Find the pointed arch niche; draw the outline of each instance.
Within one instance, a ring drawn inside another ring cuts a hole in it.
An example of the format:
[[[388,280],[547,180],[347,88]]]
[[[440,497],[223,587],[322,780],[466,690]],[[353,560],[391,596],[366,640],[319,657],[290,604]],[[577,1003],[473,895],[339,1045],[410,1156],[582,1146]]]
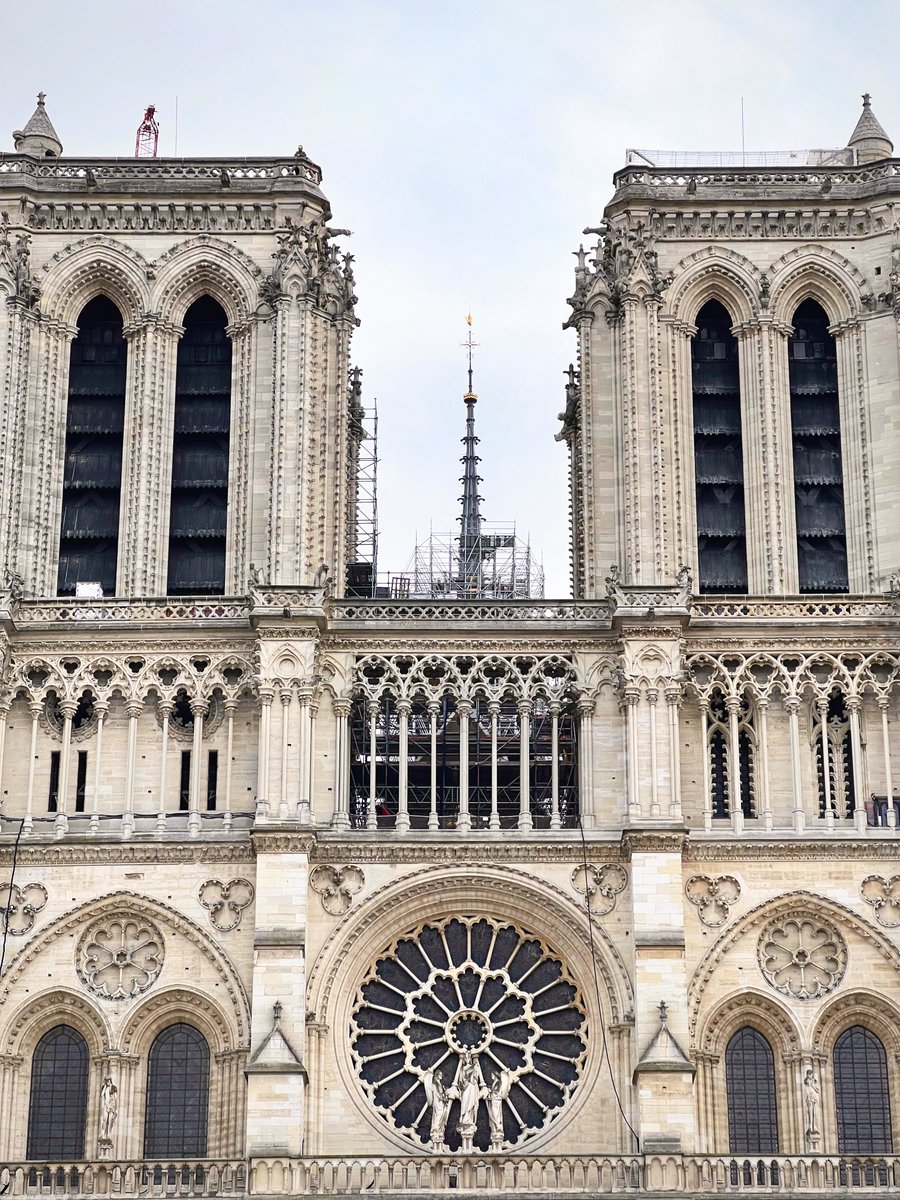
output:
[[[167,594],[209,595],[225,593],[232,371],[232,345],[227,333],[227,316],[219,304],[209,296],[202,296],[191,305],[183,320],[185,331],[178,347],[177,360],[169,531]]]
[[[798,307],[793,318],[793,334],[788,340],[790,396],[799,591],[803,593],[846,592],[849,587],[840,411],[839,407],[837,347],[826,312],[816,300],[808,297]]]
[[[691,341],[691,364],[699,588],[702,593],[747,593],[748,583],[740,376],[737,341],[732,332],[733,319],[720,300],[710,299],[700,309],[695,322],[697,330]]]
[[[77,323],[77,335],[71,345],[58,561],[57,594],[74,595],[78,583],[99,583],[106,595],[116,594],[127,360],[122,317],[114,302],[101,293],[83,308]]]

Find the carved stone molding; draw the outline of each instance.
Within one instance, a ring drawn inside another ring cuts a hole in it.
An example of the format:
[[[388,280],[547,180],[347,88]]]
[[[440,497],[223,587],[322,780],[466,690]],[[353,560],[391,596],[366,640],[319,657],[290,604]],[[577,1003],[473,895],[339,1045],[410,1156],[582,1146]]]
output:
[[[242,842],[229,842],[213,841],[195,844],[145,845],[126,844],[118,845],[61,845],[55,842],[40,843],[36,841],[19,847],[18,860],[19,866],[58,866],[123,864],[132,865],[213,863],[238,864],[252,863],[255,857],[253,846],[248,839]],[[0,866],[11,866],[13,847],[7,846],[0,849]]]
[[[728,921],[730,907],[736,903],[741,894],[741,886],[737,879],[730,875],[710,876],[701,874],[693,876],[688,880],[685,889],[685,894],[690,903],[697,907],[699,920],[710,928],[718,928]]]
[[[230,932],[240,926],[243,912],[252,902],[254,895],[253,885],[247,879],[237,878],[230,880],[227,884],[215,879],[208,880],[199,886],[198,899],[201,905],[208,910],[210,922],[219,932]]]
[[[797,914],[775,919],[766,924],[760,934],[757,951],[760,969],[767,982],[777,991],[792,998],[802,1000],[819,998],[834,990],[842,981],[847,965],[847,945],[836,927],[819,916],[801,912]]]
[[[606,863],[599,865],[592,863],[584,863],[575,867],[571,875],[572,886],[585,899],[591,911],[602,916],[615,909],[618,897],[627,886],[628,876],[625,868],[617,863]]]
[[[687,840],[685,832],[679,830],[675,831],[638,830],[633,829],[625,832],[622,838],[623,846],[629,856],[638,853],[681,853]]]
[[[30,883],[21,887],[15,884],[0,887],[0,918],[2,918],[3,930],[14,936],[20,936],[27,933],[33,928],[37,914],[45,907],[48,897],[47,889],[41,883]]]
[[[885,928],[895,928],[900,925],[900,875],[894,875],[887,879],[876,874],[865,878],[862,882],[860,890],[862,899],[873,907],[876,920]]]
[[[350,864],[339,868],[321,863],[311,871],[309,879],[310,885],[320,896],[322,905],[326,912],[336,916],[344,915],[351,908],[353,897],[365,886],[365,876],[361,869]]]
[[[165,953],[163,937],[156,925],[143,916],[136,918],[125,912],[114,912],[93,922],[83,934],[76,950],[76,971],[83,984],[96,995],[113,1000],[135,997],[147,990],[158,976],[163,964]]]
[[[352,859],[365,864],[381,863],[403,865],[440,864],[471,864],[475,858],[482,863],[511,863],[532,865],[536,862],[574,864],[583,861],[582,847],[570,839],[558,840],[536,834],[489,840],[489,836],[475,832],[452,841],[453,831],[442,831],[433,842],[418,841],[414,844],[405,844],[396,839],[374,838],[365,832],[336,837],[328,831],[323,831],[310,854],[312,860]],[[590,850],[607,862],[628,861],[619,842],[597,841],[590,840]]]

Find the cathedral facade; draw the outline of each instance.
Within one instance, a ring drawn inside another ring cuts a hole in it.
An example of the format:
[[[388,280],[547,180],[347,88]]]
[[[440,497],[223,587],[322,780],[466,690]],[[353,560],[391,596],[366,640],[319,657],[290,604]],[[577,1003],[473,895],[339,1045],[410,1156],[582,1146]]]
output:
[[[0,953],[0,1186],[11,1195],[415,1195],[455,1191],[538,1195],[891,1192],[900,1181],[900,901],[898,830],[900,563],[900,164],[868,101],[847,146],[768,161],[677,165],[630,151],[590,250],[579,249],[569,325],[576,350],[560,418],[570,466],[572,601],[484,598],[397,601],[359,587],[357,504],[361,398],[349,351],[356,322],[353,272],[314,163],[305,156],[216,160],[67,158],[43,100],[0,164],[0,768],[3,935]]]

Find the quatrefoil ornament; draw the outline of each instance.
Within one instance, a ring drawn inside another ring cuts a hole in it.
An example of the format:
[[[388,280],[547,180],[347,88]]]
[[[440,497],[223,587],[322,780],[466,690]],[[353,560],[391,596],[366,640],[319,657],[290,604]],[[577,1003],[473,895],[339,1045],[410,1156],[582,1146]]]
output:
[[[863,879],[861,886],[861,896],[864,901],[873,906],[875,918],[883,927],[894,928],[900,925],[900,874],[887,878],[873,875]]]
[[[200,904],[209,911],[210,922],[219,932],[230,932],[240,925],[243,913],[253,900],[254,888],[247,879],[237,878],[225,883],[218,880],[208,880],[200,886],[198,897]]]
[[[582,896],[586,897],[591,911],[604,916],[614,909],[618,897],[627,885],[628,879],[625,869],[617,864],[600,864],[586,863],[576,867],[572,872],[571,881],[573,886]]]
[[[714,929],[727,923],[730,908],[737,902],[741,894],[740,884],[734,877],[725,875],[713,877],[697,874],[689,879],[685,888],[687,899],[697,908],[700,922]]]
[[[48,893],[45,887],[38,883],[31,883],[21,887],[14,884],[0,888],[0,918],[4,930],[14,936],[20,936],[29,932],[34,925],[37,914],[46,906]]]
[[[353,896],[361,890],[365,883],[365,878],[361,869],[350,864],[337,868],[330,865],[321,864],[313,868],[310,877],[310,886],[320,895],[323,908],[330,914],[337,916],[344,915],[352,905]]]

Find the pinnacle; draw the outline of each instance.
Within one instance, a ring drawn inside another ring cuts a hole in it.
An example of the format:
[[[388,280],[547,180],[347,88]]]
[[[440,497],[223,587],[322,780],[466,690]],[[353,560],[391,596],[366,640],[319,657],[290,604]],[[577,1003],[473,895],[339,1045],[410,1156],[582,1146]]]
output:
[[[50,151],[58,155],[62,150],[62,144],[45,108],[46,93],[42,91],[37,94],[37,106],[23,130],[14,131],[13,136],[16,149],[26,153],[43,152]]]
[[[863,109],[848,143],[851,147],[858,144],[875,140],[881,141],[889,147],[888,154],[893,150],[893,143],[871,109],[871,97],[868,92],[862,95],[863,103]]]

